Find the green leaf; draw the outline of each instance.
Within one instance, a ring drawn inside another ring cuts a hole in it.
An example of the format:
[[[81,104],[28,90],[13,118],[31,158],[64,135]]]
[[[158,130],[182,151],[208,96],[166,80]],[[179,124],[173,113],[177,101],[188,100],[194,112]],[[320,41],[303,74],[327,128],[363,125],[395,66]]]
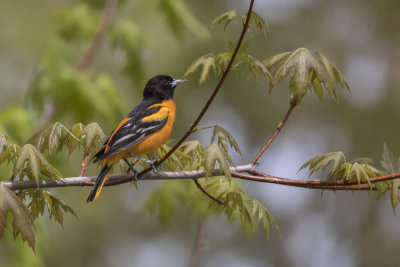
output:
[[[84,143],[84,151],[85,155],[93,154],[93,153],[97,152],[95,148],[97,147],[97,143],[99,143],[104,137],[105,136],[103,131],[100,127],[96,122],[92,122],[82,129],[79,135],[77,136],[82,138]]]
[[[383,168],[382,173],[385,174],[390,174],[400,172],[400,158],[396,159],[388,147],[386,143],[384,143],[384,147],[381,161],[380,162]],[[394,215],[397,206],[400,200],[399,192],[398,192],[400,184],[400,179],[395,179],[384,182],[379,186],[376,184],[380,192],[384,192],[389,189],[391,190],[390,198],[393,211]]]
[[[59,151],[62,150],[63,146],[67,146],[69,155],[76,149],[79,144],[81,144],[80,140],[78,137],[81,133],[82,131],[85,127],[85,125],[81,123],[75,123],[71,128],[63,137],[60,142],[60,146],[58,147]]]
[[[21,233],[22,241],[27,242],[30,247],[35,251],[35,243],[34,222],[33,218],[31,214],[25,204],[18,198],[16,194],[9,189],[7,187],[0,183],[0,237],[4,236],[5,229],[7,225],[7,216],[8,212],[11,212],[13,219],[13,235],[15,239],[19,233]]]
[[[73,209],[62,200],[57,197],[51,193],[47,191],[42,191],[43,196],[49,212],[50,219],[54,218],[54,220],[63,226],[63,211],[66,213],[70,213],[76,217],[78,217],[77,216]]]
[[[68,8],[64,8],[58,11],[56,18],[57,22],[58,30],[59,34],[64,38],[68,40],[75,39],[88,39],[93,38],[99,24],[99,20],[97,14],[85,3],[78,3]]]
[[[264,66],[269,70],[272,76],[269,86],[270,93],[274,87],[280,82],[284,81],[288,76],[290,77],[289,84],[290,93],[294,96],[297,102],[301,103],[302,98],[306,95],[308,91],[312,91],[323,101],[323,89],[336,101],[336,84],[338,83],[350,91],[349,87],[343,76],[333,63],[330,62],[326,57],[319,53],[312,53],[305,48],[299,48],[297,50],[276,55],[263,61]]]
[[[231,179],[231,175],[228,164],[227,165],[226,159],[227,161],[226,155],[220,148],[217,144],[212,144],[207,147],[206,148],[204,152],[204,160],[203,165],[206,175],[206,177],[209,177],[214,170],[215,168],[216,163],[218,162],[221,170],[224,174],[229,180]]]
[[[265,76],[269,78],[270,80],[272,79],[272,75],[264,65],[263,63],[253,57],[249,55],[248,56],[247,64],[249,65],[250,70],[254,75],[256,78],[257,80],[258,78],[258,74],[260,73]]]
[[[207,54],[197,59],[191,64],[187,70],[184,75],[184,77],[186,77],[193,74],[202,67],[202,69],[199,81],[199,85],[200,85],[206,81],[212,69],[213,70],[215,75],[217,71],[216,61],[216,57],[212,54]]]
[[[34,146],[30,144],[25,144],[18,152],[18,156],[16,162],[14,166],[13,177],[15,177],[23,171],[30,179],[34,179],[38,184],[40,172],[53,179],[57,179],[62,177],[60,173],[49,163],[47,161],[38,149]],[[23,180],[23,175],[20,175],[20,180]],[[29,172],[25,171],[29,170]]]
[[[334,162],[334,164],[331,172],[335,172],[338,168],[340,164],[341,163],[346,161],[344,154],[340,151],[336,152],[332,152],[320,155],[317,156],[309,160],[300,167],[299,171],[308,167],[310,171],[309,177],[314,173],[320,169],[324,170],[329,166],[331,162]]]
[[[216,24],[220,24],[224,22],[224,30],[226,30],[226,28],[233,20],[237,21],[238,15],[237,11],[236,10],[233,10],[226,12],[218,16],[211,22],[210,27],[212,27],[216,25]]]
[[[380,161],[381,164],[383,168],[383,173],[388,174],[394,173],[400,171],[400,157],[397,161],[395,158],[392,153],[388,147],[386,143],[384,143],[384,148],[382,156],[382,158]]]
[[[183,34],[184,26],[193,33],[199,38],[204,39],[208,37],[208,32],[206,28],[197,20],[191,11],[187,7],[184,1],[180,0],[159,0],[160,4],[160,11],[164,12],[167,17],[167,21],[169,25],[172,30],[177,36],[181,38]]]
[[[217,126],[214,127],[211,143],[215,140],[216,136],[218,136],[218,144],[222,147],[226,154],[228,154],[228,149],[227,142],[229,142],[230,146],[234,148],[236,152],[240,154],[242,157],[242,154],[239,146],[237,142],[233,136],[225,129],[222,127],[217,125]]]
[[[269,239],[271,226],[276,230],[279,231],[279,229],[278,225],[270,212],[257,200],[247,200],[246,203],[251,211],[252,218],[252,220],[255,224],[256,222],[262,225],[266,233],[267,237]]]
[[[64,134],[64,130],[62,129],[66,128],[59,122],[55,122],[45,129],[37,133],[28,140],[27,143],[31,144],[38,148],[41,152],[43,152],[47,149],[49,152],[55,147],[59,145],[59,141],[60,141]]]
[[[7,144],[7,140],[6,136],[2,135],[0,135],[0,159],[2,154],[5,150],[7,150],[8,145]]]
[[[399,191],[400,183],[400,179],[395,179],[391,180],[391,202],[394,215],[395,214],[396,208],[400,200]]]
[[[165,181],[156,189],[146,202],[144,206],[144,210],[154,213],[158,210],[158,215],[159,219],[162,224],[166,225],[171,222],[171,220],[175,218],[175,214],[177,209],[181,204],[187,196],[188,188],[188,183],[181,181]]]
[[[255,24],[256,26],[264,35],[266,38],[266,32],[267,34],[268,28],[267,24],[265,21],[260,15],[253,11],[252,11],[250,16],[249,25],[251,25]],[[244,15],[242,20],[245,21],[247,15]]]
[[[18,152],[20,148],[19,146],[14,144],[9,144],[11,145],[7,145],[5,150],[0,154],[0,164],[1,164],[6,161],[8,163],[12,161],[16,161]]]
[[[114,43],[125,51],[125,55],[126,61],[124,69],[137,87],[141,88],[146,81],[144,80],[145,74],[143,51],[144,45],[144,34],[138,25],[137,25],[130,19],[119,19],[111,24],[110,36]]]

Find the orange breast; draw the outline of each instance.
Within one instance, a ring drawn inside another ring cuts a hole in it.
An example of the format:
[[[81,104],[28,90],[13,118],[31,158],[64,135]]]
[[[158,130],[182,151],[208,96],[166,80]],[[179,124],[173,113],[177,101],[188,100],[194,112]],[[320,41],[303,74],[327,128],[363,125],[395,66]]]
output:
[[[154,133],[143,141],[138,144],[134,146],[130,149],[130,153],[137,155],[142,155],[147,154],[155,150],[159,147],[163,145],[168,139],[171,133],[172,129],[175,119],[176,108],[175,103],[171,100],[164,100],[162,103],[153,105],[148,108],[157,107],[162,107],[158,113],[162,114],[167,112],[168,120],[164,127]]]

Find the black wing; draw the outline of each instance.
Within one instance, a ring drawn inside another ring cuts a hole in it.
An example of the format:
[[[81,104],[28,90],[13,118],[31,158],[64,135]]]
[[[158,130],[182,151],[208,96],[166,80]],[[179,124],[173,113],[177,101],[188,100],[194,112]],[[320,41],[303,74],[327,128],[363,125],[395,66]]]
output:
[[[105,143],[105,147],[95,155],[95,162],[106,158],[128,149],[144,140],[151,135],[162,128],[168,122],[168,116],[161,120],[147,121],[142,121],[142,119],[158,112],[162,107],[146,108],[158,102],[152,103],[155,101],[144,101],[139,105],[128,115],[127,120],[113,131],[109,139]]]

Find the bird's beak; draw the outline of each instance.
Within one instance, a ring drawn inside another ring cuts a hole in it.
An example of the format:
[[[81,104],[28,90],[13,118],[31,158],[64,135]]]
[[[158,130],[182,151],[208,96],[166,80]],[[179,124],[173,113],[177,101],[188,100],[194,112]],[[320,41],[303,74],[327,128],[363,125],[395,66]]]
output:
[[[174,79],[171,84],[172,84],[173,87],[175,87],[181,83],[187,81],[186,79]]]

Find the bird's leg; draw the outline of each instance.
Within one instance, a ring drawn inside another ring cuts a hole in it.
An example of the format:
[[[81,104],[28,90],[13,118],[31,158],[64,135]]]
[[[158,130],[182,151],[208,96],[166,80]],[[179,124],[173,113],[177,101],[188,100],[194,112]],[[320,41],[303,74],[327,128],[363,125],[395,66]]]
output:
[[[157,161],[155,160],[149,160],[145,158],[135,155],[131,153],[129,153],[130,156],[134,158],[144,162],[150,165],[152,169],[155,174],[158,174],[158,172],[154,164]]]
[[[136,182],[138,179],[138,175],[137,177],[138,172],[137,172],[129,161],[125,158],[123,158],[124,161],[128,166],[129,167],[128,172],[131,171],[132,171],[132,172],[134,176],[133,178]]]

